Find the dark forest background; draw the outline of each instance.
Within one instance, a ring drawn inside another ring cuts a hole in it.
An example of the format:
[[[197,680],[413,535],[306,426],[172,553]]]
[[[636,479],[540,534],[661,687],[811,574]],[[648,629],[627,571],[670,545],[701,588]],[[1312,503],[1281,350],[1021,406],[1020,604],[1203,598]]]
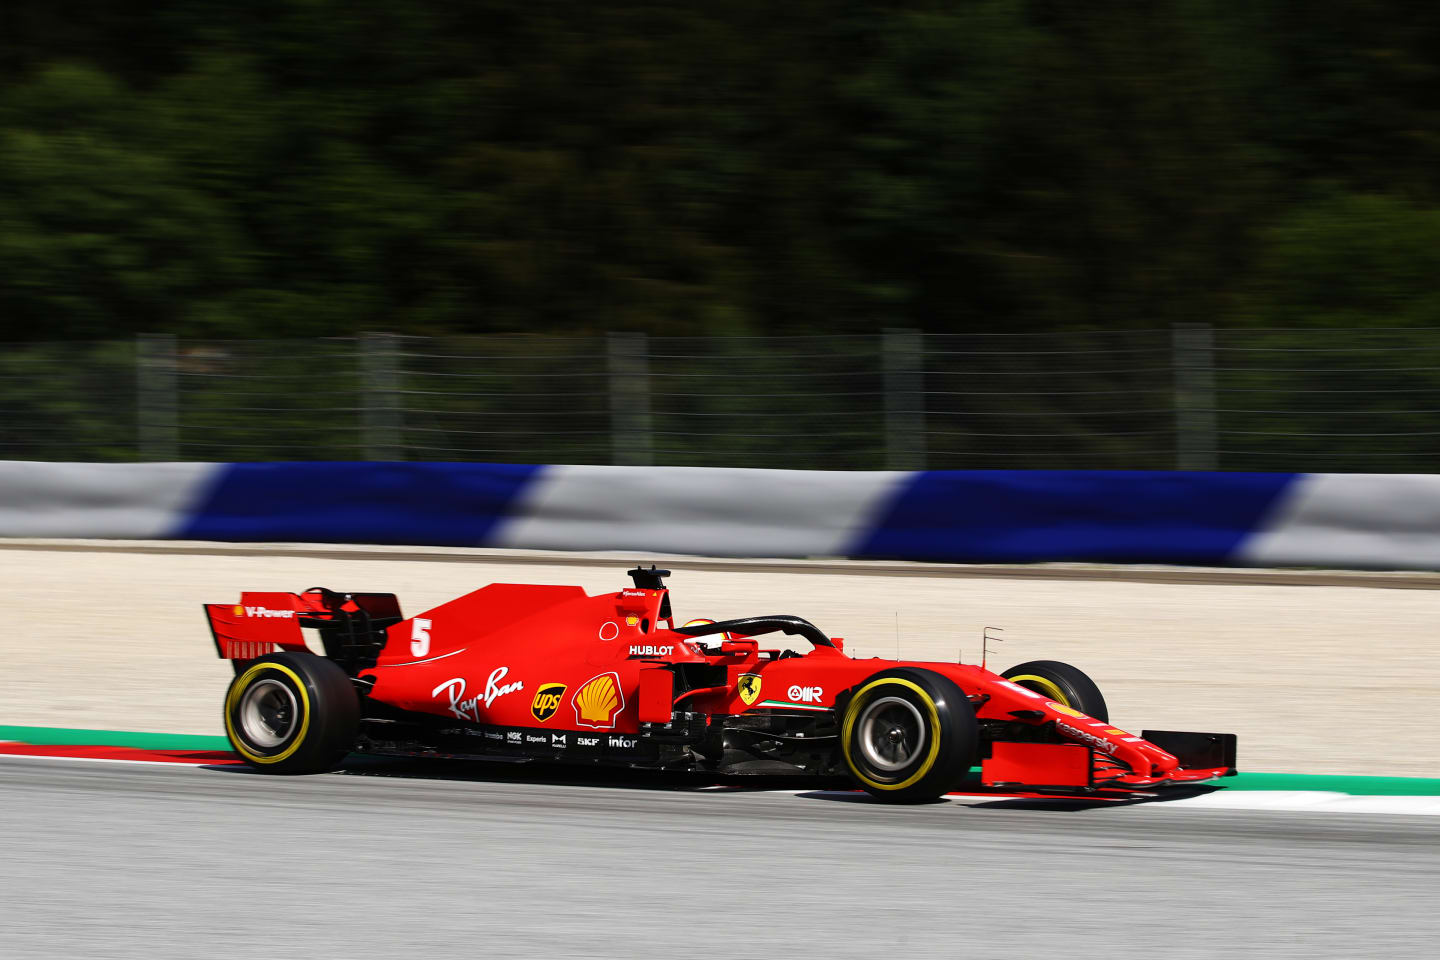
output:
[[[861,332],[892,325],[939,333],[1165,327],[1185,320],[1249,326],[1440,325],[1440,7],[1398,0],[1153,0],[1081,4],[1051,0],[952,2],[456,2],[452,0],[8,1],[0,7],[0,340],[104,339],[157,330],[188,337],[313,336],[379,329],[416,334],[638,330],[656,335]]]

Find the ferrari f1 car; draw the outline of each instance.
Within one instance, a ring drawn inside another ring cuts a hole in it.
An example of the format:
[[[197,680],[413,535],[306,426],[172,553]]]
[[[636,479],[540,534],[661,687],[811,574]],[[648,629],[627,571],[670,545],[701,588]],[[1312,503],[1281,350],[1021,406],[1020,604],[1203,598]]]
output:
[[[337,592],[317,587],[300,593],[244,592],[238,604],[205,604],[219,656],[234,662],[223,714],[228,739],[242,759],[263,772],[302,773],[330,770],[350,753],[609,764],[660,769],[847,777],[874,796],[891,801],[925,800],[948,792],[978,763],[984,786],[1044,793],[1138,791],[1217,778],[1235,771],[1234,735],[1146,731],[1140,737],[1110,725],[1105,701],[1094,683],[1076,667],[1049,660],[1026,662],[999,674],[976,665],[850,658],[842,642],[792,614],[676,623],[663,569],[629,570],[633,586],[591,597],[575,586],[492,584],[407,620],[393,594]],[[767,648],[760,639],[777,633],[802,639],[810,649]],[[313,646],[301,628],[314,628]]]

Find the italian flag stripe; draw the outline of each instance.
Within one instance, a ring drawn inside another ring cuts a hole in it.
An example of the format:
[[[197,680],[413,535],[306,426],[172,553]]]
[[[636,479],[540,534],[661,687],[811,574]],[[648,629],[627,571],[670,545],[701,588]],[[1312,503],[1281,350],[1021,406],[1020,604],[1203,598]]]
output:
[[[832,709],[828,707],[787,702],[769,700],[759,702],[758,706],[789,709],[816,711],[827,711]]]

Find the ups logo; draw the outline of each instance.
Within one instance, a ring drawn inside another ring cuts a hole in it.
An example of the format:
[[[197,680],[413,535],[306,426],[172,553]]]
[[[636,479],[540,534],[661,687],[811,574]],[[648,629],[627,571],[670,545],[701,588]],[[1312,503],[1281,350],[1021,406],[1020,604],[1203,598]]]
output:
[[[555,683],[541,684],[537,691],[531,705],[531,712],[536,720],[543,723],[552,717],[558,709],[567,688],[565,684]]]

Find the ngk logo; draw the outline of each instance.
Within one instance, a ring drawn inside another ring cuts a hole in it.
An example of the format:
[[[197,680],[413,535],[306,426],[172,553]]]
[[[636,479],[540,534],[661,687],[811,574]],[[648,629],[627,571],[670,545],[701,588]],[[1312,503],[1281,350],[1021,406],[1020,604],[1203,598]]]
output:
[[[791,701],[812,703],[821,701],[824,696],[822,688],[817,686],[809,686],[791,685],[787,691],[787,696]]]

